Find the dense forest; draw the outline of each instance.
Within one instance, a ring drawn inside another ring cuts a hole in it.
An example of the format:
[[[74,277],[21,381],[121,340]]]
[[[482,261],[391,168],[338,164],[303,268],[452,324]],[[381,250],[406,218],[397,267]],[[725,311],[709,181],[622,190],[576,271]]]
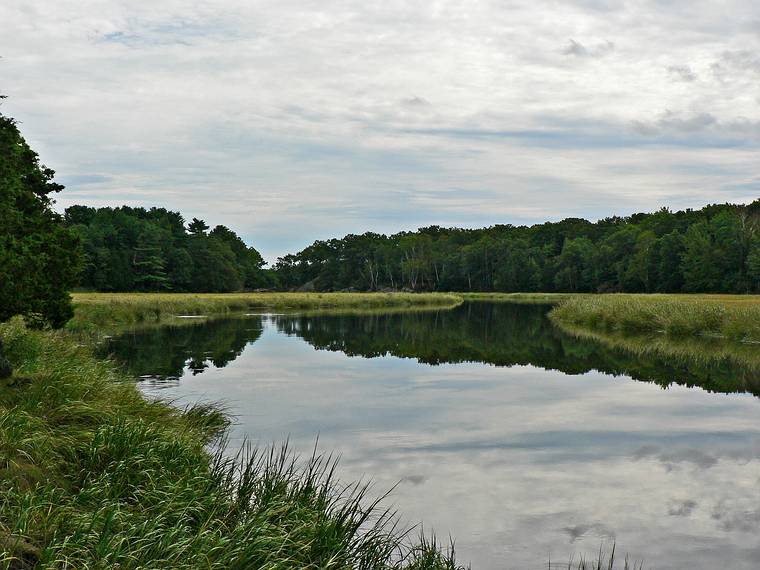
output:
[[[161,208],[94,208],[83,206],[73,206],[65,210],[65,223],[80,237],[85,261],[80,277],[80,287],[102,291],[228,292],[272,286],[270,274],[263,267],[265,263],[258,251],[248,246],[229,228],[219,225],[210,230],[204,221],[194,218],[187,226],[181,214]]]
[[[100,291],[156,291],[223,292],[269,288],[327,291],[356,290],[583,292],[760,292],[760,199],[748,205],[710,205],[701,209],[672,212],[665,209],[623,217],[609,217],[596,222],[575,218],[529,226],[498,225],[481,229],[459,229],[434,226],[388,236],[371,233],[315,242],[300,252],[279,258],[273,269],[265,269],[261,255],[225,226],[210,227],[195,217],[188,225],[180,213],[160,208],[92,208],[78,205],[66,209],[65,223],[80,237],[85,261],[79,286]]]
[[[760,199],[748,205],[711,205],[701,209],[672,212],[666,209],[624,217],[609,217],[594,223],[576,218],[530,226],[498,225],[482,229],[459,229],[434,226],[388,236],[369,233],[316,242],[298,253],[280,258],[274,268],[281,287],[323,290],[354,290],[402,289],[433,291],[654,292],[760,292]]]

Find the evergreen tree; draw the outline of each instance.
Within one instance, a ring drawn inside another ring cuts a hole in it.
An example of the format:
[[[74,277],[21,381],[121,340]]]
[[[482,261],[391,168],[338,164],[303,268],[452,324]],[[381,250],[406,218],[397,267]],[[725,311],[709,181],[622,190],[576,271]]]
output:
[[[196,236],[201,236],[205,234],[209,227],[204,221],[197,218],[193,218],[191,222],[188,226],[188,229],[191,235]]]
[[[40,164],[38,156],[28,145],[20,133],[14,119],[0,115],[0,322],[16,314],[28,315],[33,314],[55,327],[61,327],[73,314],[69,291],[75,283],[80,263],[79,243],[76,234],[64,225],[61,216],[52,210],[52,195],[64,188],[53,181],[54,171]]]
[[[133,251],[133,266],[135,274],[134,282],[137,289],[143,291],[158,291],[169,288],[170,282],[165,270],[166,264],[161,250],[159,232],[149,225],[138,238],[137,244]]]

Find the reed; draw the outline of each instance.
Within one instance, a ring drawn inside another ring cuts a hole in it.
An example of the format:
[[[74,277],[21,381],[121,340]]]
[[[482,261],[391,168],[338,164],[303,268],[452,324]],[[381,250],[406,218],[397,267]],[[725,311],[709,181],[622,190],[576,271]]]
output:
[[[720,337],[734,341],[760,342],[760,296],[718,295],[651,295],[613,294],[574,296],[564,300],[551,311],[550,316],[557,323],[591,330],[629,334],[652,333],[661,333],[674,338],[691,336]]]
[[[524,304],[542,304],[555,305],[569,298],[578,295],[569,293],[509,293],[487,292],[478,292],[474,293],[459,293],[465,301],[476,302],[496,302]]]
[[[118,326],[130,326],[162,322],[173,317],[189,315],[219,315],[252,310],[285,310],[411,308],[454,307],[462,302],[461,296],[455,294],[433,293],[242,293],[216,294],[131,293],[74,293],[72,297],[75,309],[75,316],[67,325],[67,329],[79,331],[96,330]]]

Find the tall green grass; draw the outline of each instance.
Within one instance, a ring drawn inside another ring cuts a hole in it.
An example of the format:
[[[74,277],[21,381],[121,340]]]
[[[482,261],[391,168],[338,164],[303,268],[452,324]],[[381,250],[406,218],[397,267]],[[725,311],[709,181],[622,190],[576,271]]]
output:
[[[455,294],[427,293],[412,294],[404,293],[245,293],[211,294],[129,293],[73,293],[75,316],[67,325],[68,330],[86,331],[119,326],[129,326],[161,322],[172,317],[187,315],[217,315],[259,309],[275,310],[296,309],[347,309],[453,307],[463,302],[461,296]]]
[[[459,293],[465,301],[477,301],[482,302],[530,304],[547,304],[554,305],[576,295],[568,293],[508,293],[486,292],[478,292],[474,293]]]
[[[563,301],[550,312],[551,318],[560,324],[607,332],[634,333],[663,333],[670,337],[703,336],[715,336],[737,341],[760,342],[760,297],[754,296],[690,295],[643,295],[615,294],[611,295],[596,295],[574,296]]]
[[[196,406],[180,410],[161,402],[143,399],[132,382],[126,381],[111,363],[94,359],[88,348],[64,333],[29,331],[19,318],[0,325],[0,335],[16,371],[0,392],[0,568],[258,568],[457,569],[453,553],[430,539],[421,540],[399,527],[393,514],[372,498],[366,485],[343,485],[337,480],[335,459],[319,454],[300,460],[285,447],[261,450],[246,448],[236,456],[208,452],[210,441],[220,450],[228,418],[214,406]]]

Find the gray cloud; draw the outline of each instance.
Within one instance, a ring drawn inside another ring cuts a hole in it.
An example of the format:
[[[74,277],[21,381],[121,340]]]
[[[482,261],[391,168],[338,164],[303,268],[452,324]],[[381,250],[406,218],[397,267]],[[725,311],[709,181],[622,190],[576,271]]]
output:
[[[639,448],[633,455],[634,460],[639,460],[652,458],[659,461],[669,470],[680,464],[689,464],[701,469],[707,469],[714,466],[718,462],[718,458],[697,448],[687,448],[665,451],[656,446],[645,445]]]
[[[645,137],[685,137],[680,140],[680,144],[700,145],[705,144],[717,147],[732,145],[751,145],[756,143],[760,137],[760,121],[750,120],[745,117],[739,117],[729,122],[722,122],[714,115],[708,112],[696,113],[677,113],[667,109],[654,120],[644,121],[633,121],[631,126],[635,132]],[[703,138],[694,138],[698,134]]]
[[[81,174],[65,173],[57,178],[63,184],[67,186],[84,186],[96,184],[102,184],[110,182],[113,179],[109,176],[94,174]]]
[[[568,45],[563,49],[562,54],[579,57],[589,57],[596,58],[603,57],[611,53],[615,50],[615,44],[610,41],[606,41],[595,44],[589,47],[573,39],[570,39]]]
[[[736,51],[727,51],[722,54],[719,65],[735,69],[750,71],[756,73],[760,73],[760,56],[757,52],[748,50],[738,50]]]
[[[747,509],[740,506],[730,504],[724,501],[722,501],[715,505],[711,514],[711,518],[717,522],[720,529],[729,532],[738,530],[739,531],[756,533],[760,526],[760,509]]]
[[[667,70],[670,76],[675,80],[679,81],[690,82],[694,81],[698,78],[696,73],[692,70],[690,66],[686,65],[672,65],[667,67]]]
[[[605,12],[611,12],[623,9],[625,5],[623,0],[560,0],[564,3],[579,7],[585,10],[589,10]]]
[[[687,517],[691,515],[694,510],[697,506],[697,502],[693,500],[678,500],[671,502],[668,508],[668,515],[673,516],[683,517]]]
[[[704,129],[717,123],[716,117],[709,113],[705,112],[689,115],[684,115],[666,111],[656,124],[659,128],[681,132],[690,133]]]
[[[614,530],[600,523],[593,523],[589,524],[581,524],[565,527],[561,530],[566,533],[570,539],[570,542],[574,542],[589,535],[593,535],[602,539],[607,540],[614,541],[616,537]]]
[[[401,100],[401,104],[404,106],[414,108],[421,108],[428,107],[432,104],[426,99],[418,96],[412,96],[414,97],[406,98]]]
[[[427,481],[427,477],[423,475],[409,475],[402,478],[401,482],[410,484],[416,486],[423,484]]]
[[[711,64],[710,68],[713,78],[719,83],[726,87],[730,85],[749,80],[754,82],[756,74],[760,74],[760,58],[755,51],[742,49],[722,52],[716,60]]]

